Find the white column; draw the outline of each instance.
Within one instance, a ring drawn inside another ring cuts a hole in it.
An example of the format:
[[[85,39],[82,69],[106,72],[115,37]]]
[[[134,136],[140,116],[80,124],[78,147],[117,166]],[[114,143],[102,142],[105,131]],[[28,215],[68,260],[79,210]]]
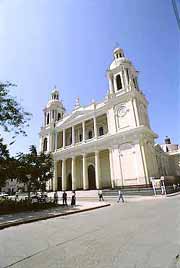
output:
[[[74,126],[72,126],[72,145],[76,144],[75,143],[75,133]]]
[[[137,108],[136,100],[137,99],[133,98],[132,103],[134,110],[137,127],[138,126],[140,125],[139,120],[139,116]]]
[[[54,170],[53,183],[53,191],[56,191],[57,189],[57,161],[54,161]]]
[[[88,182],[88,178],[87,165],[87,161],[86,154],[83,154],[83,188],[84,190],[88,189],[88,185],[89,187]]]
[[[74,157],[72,157],[72,190],[75,190],[76,188],[76,158]]]
[[[86,138],[85,135],[85,121],[82,122],[83,134],[83,142],[84,142]]]
[[[112,74],[108,73],[109,89],[109,93],[112,94],[113,94],[114,90],[113,85],[113,78]]]
[[[146,185],[147,184],[149,183],[148,171],[147,167],[145,154],[144,145],[142,141],[140,142],[140,146],[142,158],[144,171]]]
[[[111,185],[113,189],[115,185],[114,184],[114,170],[113,161],[112,148],[109,148],[109,155],[110,167],[111,181]]]
[[[56,130],[55,131],[55,147],[54,149],[56,152],[57,148],[57,136],[58,134]]]
[[[62,162],[62,190],[66,190],[66,159],[63,159]]]
[[[101,186],[100,183],[101,177],[100,179],[101,173],[100,166],[99,151],[96,151],[95,154],[95,168],[96,182],[96,187],[98,190]]]
[[[124,75],[125,82],[125,86],[128,92],[128,85],[127,72],[126,68],[123,67]]]
[[[122,89],[125,89],[125,85],[124,76],[124,71],[122,70],[120,74],[121,81],[122,85]]]
[[[93,118],[94,126],[94,137],[97,138],[97,130],[96,121],[96,117]]]
[[[63,129],[63,148],[65,148],[65,129]]]

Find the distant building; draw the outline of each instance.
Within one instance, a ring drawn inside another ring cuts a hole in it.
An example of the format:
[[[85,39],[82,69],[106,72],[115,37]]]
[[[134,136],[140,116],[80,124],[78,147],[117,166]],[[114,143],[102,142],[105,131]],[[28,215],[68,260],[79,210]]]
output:
[[[4,192],[8,193],[13,195],[14,194],[18,191],[21,190],[22,192],[27,190],[27,186],[23,183],[18,182],[17,179],[10,179],[8,180],[7,180],[5,185],[3,186],[5,187],[1,187],[1,191]]]
[[[169,151],[169,144],[164,152],[163,146],[155,145],[154,140],[159,136],[151,130],[147,109],[148,103],[146,98],[140,89],[138,83],[138,73],[129,59],[126,58],[122,49],[118,48],[113,51],[114,60],[107,70],[107,76],[109,87],[107,94],[102,102],[96,102],[93,100],[88,106],[82,106],[78,97],[73,110],[68,115],[60,98],[58,90],[55,88],[51,94],[51,98],[44,110],[44,123],[40,133],[40,150],[46,152],[52,152],[55,168],[54,177],[48,184],[49,189],[57,190],[94,189],[124,186],[148,186],[151,182],[150,177],[165,175],[176,175],[173,159]]]

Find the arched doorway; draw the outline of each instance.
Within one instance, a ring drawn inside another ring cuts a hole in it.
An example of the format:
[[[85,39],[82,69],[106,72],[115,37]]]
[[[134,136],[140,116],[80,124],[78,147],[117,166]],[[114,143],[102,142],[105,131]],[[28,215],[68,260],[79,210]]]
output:
[[[58,191],[62,191],[62,177],[58,177],[57,180],[57,189]]]
[[[70,172],[69,175],[67,177],[67,190],[72,190],[72,176]]]
[[[96,189],[96,185],[95,174],[95,169],[93,165],[89,165],[88,170],[88,177],[89,189]]]

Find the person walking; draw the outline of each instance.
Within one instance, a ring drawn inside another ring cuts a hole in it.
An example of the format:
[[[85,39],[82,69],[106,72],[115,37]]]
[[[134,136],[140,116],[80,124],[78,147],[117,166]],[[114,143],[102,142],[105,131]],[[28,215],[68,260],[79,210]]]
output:
[[[57,191],[55,191],[54,196],[54,203],[57,204],[58,204],[58,195]]]
[[[76,204],[76,194],[74,190],[72,192],[71,202],[71,206],[75,206]]]
[[[118,204],[120,201],[121,199],[124,204],[124,199],[123,194],[121,190],[119,190],[118,193],[118,202],[117,200]]]
[[[64,190],[62,197],[63,201],[63,205],[66,205],[67,207],[67,194]]]
[[[99,201],[104,201],[102,190],[100,190],[98,191]]]

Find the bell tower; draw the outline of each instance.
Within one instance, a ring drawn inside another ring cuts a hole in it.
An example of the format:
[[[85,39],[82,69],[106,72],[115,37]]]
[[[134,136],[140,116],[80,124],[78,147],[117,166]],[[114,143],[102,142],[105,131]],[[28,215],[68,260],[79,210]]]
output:
[[[47,105],[44,110],[44,126],[52,125],[58,121],[62,120],[62,119],[64,115],[65,109],[63,105],[62,100],[59,99],[59,91],[58,91],[55,86],[53,90],[51,93],[51,97]]]
[[[133,116],[131,116],[131,126],[136,127],[142,125],[146,126],[150,128],[148,113],[147,111],[148,103],[143,93],[139,88],[138,81],[138,72],[135,68],[132,63],[125,55],[123,49],[117,47],[113,52],[113,56],[114,58],[112,62],[107,71],[107,75],[109,84],[108,95],[109,98],[119,98],[120,102],[124,97],[126,100],[126,102],[123,102],[122,107],[129,107]],[[131,101],[132,105],[128,104],[128,101]]]
[[[120,48],[116,48],[113,52],[114,59],[109,68],[107,72],[109,84],[109,94],[118,94],[123,91],[128,92],[126,91],[139,90],[137,76],[138,78],[138,73],[135,69],[131,62],[125,57],[123,49]]]
[[[46,152],[50,152],[54,151],[55,147],[55,128],[57,123],[63,119],[65,111],[65,108],[62,102],[62,100],[60,100],[59,92],[55,86],[53,90],[52,90],[50,99],[47,104],[43,111],[44,113],[44,123],[40,133],[40,151]]]

